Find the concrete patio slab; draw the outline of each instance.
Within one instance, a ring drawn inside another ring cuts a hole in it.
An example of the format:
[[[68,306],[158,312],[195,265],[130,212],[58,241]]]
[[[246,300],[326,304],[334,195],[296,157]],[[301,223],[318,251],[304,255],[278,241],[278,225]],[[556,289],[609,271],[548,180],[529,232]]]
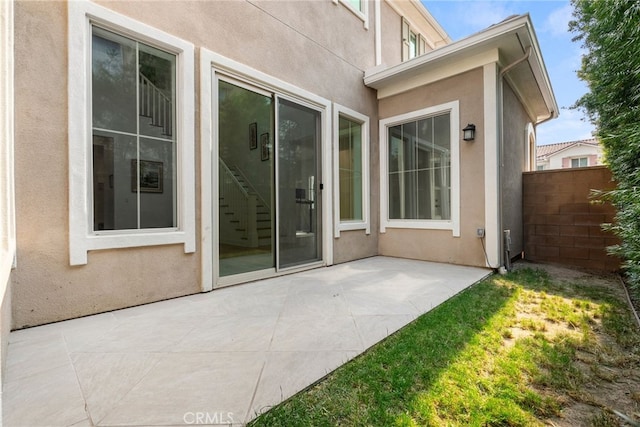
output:
[[[3,426],[159,426],[204,424],[215,425],[241,425],[316,381],[416,318],[487,275],[486,269],[382,257],[367,259],[260,281],[133,308],[12,332],[10,338],[3,398]]]

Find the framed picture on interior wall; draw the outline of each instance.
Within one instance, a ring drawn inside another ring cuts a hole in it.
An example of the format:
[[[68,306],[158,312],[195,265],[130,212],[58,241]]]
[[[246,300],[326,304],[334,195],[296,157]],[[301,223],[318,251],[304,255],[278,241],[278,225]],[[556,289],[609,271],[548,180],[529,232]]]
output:
[[[153,193],[163,193],[163,163],[157,161],[139,160],[139,178],[140,192]],[[131,182],[132,192],[137,192],[138,180],[136,179],[137,173],[137,160],[132,158],[131,162],[132,180]]]
[[[264,161],[269,160],[269,133],[264,133],[260,135],[261,147],[261,160]]]
[[[249,125],[249,140],[250,150],[257,149],[258,144],[257,123],[258,122],[254,122]]]

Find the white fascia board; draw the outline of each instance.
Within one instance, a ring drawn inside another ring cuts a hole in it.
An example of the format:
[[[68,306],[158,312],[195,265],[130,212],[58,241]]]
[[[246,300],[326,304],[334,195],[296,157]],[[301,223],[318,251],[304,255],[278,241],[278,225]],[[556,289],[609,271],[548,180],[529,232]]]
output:
[[[415,88],[439,81],[449,77],[482,67],[487,64],[499,61],[498,49],[494,49],[475,55],[461,58],[459,61],[440,65],[424,70],[420,73],[401,79],[397,79],[389,84],[377,90],[377,96],[379,100],[390,96],[409,91]]]

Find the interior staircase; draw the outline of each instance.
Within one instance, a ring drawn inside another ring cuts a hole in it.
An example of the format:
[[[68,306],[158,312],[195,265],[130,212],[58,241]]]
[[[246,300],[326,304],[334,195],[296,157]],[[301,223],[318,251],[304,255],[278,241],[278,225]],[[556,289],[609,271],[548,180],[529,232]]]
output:
[[[220,242],[226,244],[245,247],[271,246],[272,226],[271,211],[269,206],[238,167],[234,166],[228,166],[223,160],[219,159],[220,190],[219,194]]]
[[[171,99],[159,88],[154,84],[143,74],[139,72],[139,112],[140,116],[150,118],[150,124],[155,127],[161,128],[163,136],[172,136],[173,130],[173,105]]]
[[[270,204],[264,200],[237,166],[229,166],[220,158],[220,192],[219,196],[220,228],[220,243],[244,247],[250,247],[271,246],[272,230],[272,224]],[[162,136],[171,137],[173,133],[173,104],[170,98],[148,78],[143,74],[139,72],[139,115],[149,119],[149,124],[157,128]]]

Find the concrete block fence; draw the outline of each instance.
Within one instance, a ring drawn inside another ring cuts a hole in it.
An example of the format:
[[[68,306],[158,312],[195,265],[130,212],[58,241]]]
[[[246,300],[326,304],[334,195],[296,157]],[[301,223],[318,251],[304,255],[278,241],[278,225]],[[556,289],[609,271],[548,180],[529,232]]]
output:
[[[601,225],[612,222],[615,214],[615,208],[610,203],[596,204],[590,196],[592,189],[607,190],[615,188],[611,173],[607,167],[594,167],[528,172],[523,175],[523,208],[525,259],[541,262],[547,262],[607,271],[616,271],[620,269],[621,259],[607,254],[606,247],[620,242],[612,233],[603,231]]]

